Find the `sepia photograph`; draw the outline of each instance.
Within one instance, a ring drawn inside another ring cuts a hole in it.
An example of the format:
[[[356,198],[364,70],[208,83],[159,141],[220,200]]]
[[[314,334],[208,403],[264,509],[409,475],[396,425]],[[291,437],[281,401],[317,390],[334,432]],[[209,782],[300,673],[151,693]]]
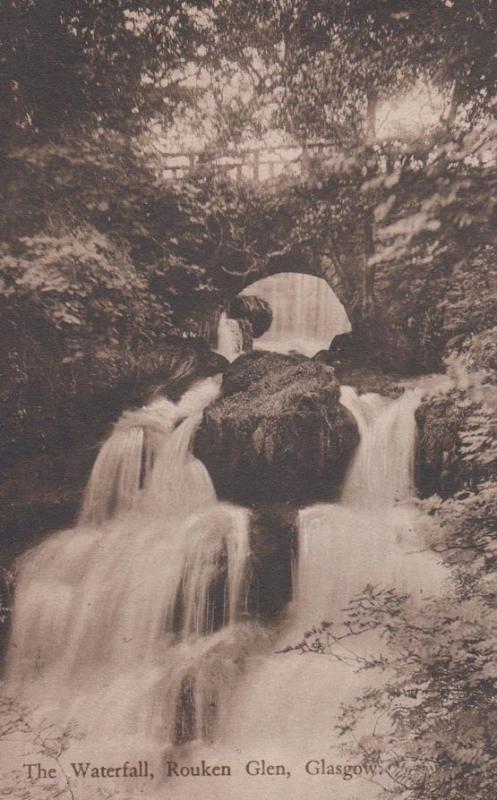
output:
[[[0,798],[27,800],[488,800],[497,797],[497,0],[0,0]]]

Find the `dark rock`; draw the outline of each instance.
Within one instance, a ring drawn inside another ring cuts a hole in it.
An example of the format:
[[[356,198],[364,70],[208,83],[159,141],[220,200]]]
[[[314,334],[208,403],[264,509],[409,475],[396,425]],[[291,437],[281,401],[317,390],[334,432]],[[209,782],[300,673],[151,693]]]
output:
[[[323,356],[318,359],[334,368],[338,378],[341,380],[345,371],[352,366],[362,364],[366,356],[364,349],[364,343],[358,342],[352,332],[339,334],[334,337],[326,353],[326,359],[323,352]]]
[[[263,335],[269,328],[272,322],[273,316],[272,310],[269,304],[263,299],[255,295],[237,295],[229,304],[227,313],[230,318],[242,320],[247,320],[252,324],[253,337],[257,338]]]
[[[175,402],[179,399],[194,380],[205,378],[224,372],[230,362],[223,356],[211,350],[202,339],[194,344],[178,346],[172,349],[170,356],[156,371],[144,377],[143,381],[134,383],[133,388],[137,401],[127,403],[125,408],[135,405],[141,406],[143,402],[147,402],[157,395],[164,395]]]
[[[390,398],[394,399],[404,394],[405,388],[402,383],[402,376],[398,374],[390,373],[385,372],[379,368],[369,367],[359,367],[355,368],[345,368],[340,376],[342,385],[352,386],[357,390],[358,394],[371,393],[377,393]]]
[[[333,340],[331,349],[334,354],[334,367],[338,359],[346,371],[351,367],[376,367],[388,372],[396,372],[407,376],[429,371],[440,371],[442,367],[439,361],[427,359],[426,366],[420,364],[421,350],[426,344],[423,339],[423,334],[413,325],[413,318],[386,313],[377,307],[376,313],[366,318],[361,318],[353,320],[353,334],[341,334],[340,341]],[[425,352],[421,360],[429,358]]]
[[[459,453],[460,441],[460,433],[467,410],[459,406],[451,395],[429,398],[418,407],[416,414],[418,437],[416,452],[415,475],[416,487],[421,497],[426,497],[437,494],[445,498],[453,494],[463,487],[470,476],[464,473],[464,463]]]
[[[252,352],[253,348],[253,340],[254,338],[252,324],[249,320],[244,319],[240,319],[238,322],[242,336],[242,349],[244,353]]]
[[[248,505],[264,502],[281,502],[287,500],[304,503],[336,497],[350,457],[359,439],[356,422],[350,412],[339,403],[340,388],[333,369],[303,356],[286,356],[275,353],[255,352],[238,358],[226,371],[223,385],[224,396],[207,410],[195,441],[195,454],[204,461],[212,477],[220,497]]]
[[[298,510],[294,505],[284,504],[266,504],[256,508],[253,513],[250,532],[251,566],[248,599],[248,613],[260,620],[269,621],[282,612],[287,604],[292,598],[292,575],[297,553],[298,539]]]
[[[223,375],[222,392],[224,397],[248,390],[273,371],[280,372],[286,364],[290,367],[298,363],[308,363],[309,359],[302,355],[285,355],[262,350],[255,350],[249,353],[240,355],[235,361],[228,365]]]
[[[312,360],[329,366],[333,366],[333,360],[330,354],[329,350],[324,349],[319,351],[312,356]]]
[[[336,360],[350,362],[356,357],[356,345],[352,333],[348,332],[346,333],[336,335],[333,339],[328,350],[329,358],[331,363]]]
[[[449,339],[446,344],[446,351],[449,352],[455,351],[458,352],[462,349],[463,345],[467,338],[467,335],[464,333],[453,336]]]

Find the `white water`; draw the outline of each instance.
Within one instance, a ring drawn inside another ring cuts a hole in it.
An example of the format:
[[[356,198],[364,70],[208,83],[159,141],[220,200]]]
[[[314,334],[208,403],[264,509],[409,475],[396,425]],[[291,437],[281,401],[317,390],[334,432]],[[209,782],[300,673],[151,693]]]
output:
[[[158,453],[164,447],[173,428],[183,419],[189,417],[194,424],[198,419],[198,415],[219,393],[220,379],[212,378],[196,384],[193,388],[184,394],[179,403],[175,404],[163,397],[138,410],[125,412],[117,422],[112,433],[101,448],[94,465],[85,491],[79,523],[83,525],[99,525],[113,517],[127,512],[134,508],[149,484]],[[183,443],[182,453],[185,457],[187,441]],[[176,436],[174,443],[182,441]]]
[[[243,335],[238,320],[229,318],[225,312],[222,312],[219,320],[218,329],[218,339],[216,352],[228,359],[232,363],[243,351]]]
[[[219,386],[212,380],[198,385],[167,413],[168,422],[162,426],[150,473],[128,513],[121,509],[101,526],[82,526],[52,536],[22,559],[7,670],[9,687],[42,708],[44,716],[58,723],[74,718],[86,737],[72,749],[72,760],[96,759],[100,763],[119,764],[129,757],[150,759],[155,771],[157,797],[192,798],[317,798],[372,798],[370,783],[306,775],[303,766],[308,757],[346,764],[334,730],[339,704],[352,701],[359,691],[382,680],[375,672],[356,673],[354,657],[377,651],[381,643],[371,635],[360,636],[344,659],[315,655],[277,654],[285,645],[299,641],[307,628],[326,619],[340,622],[349,599],[369,584],[410,593],[415,607],[422,605],[425,596],[444,590],[446,573],[424,547],[412,501],[415,436],[414,411],[420,399],[415,390],[394,401],[344,388],[341,399],[357,419],[362,437],[339,503],[315,505],[300,511],[299,557],[295,572],[295,598],[280,629],[265,631],[245,620],[249,555],[249,512],[217,501],[207,470],[190,452],[190,441],[204,406],[215,396]],[[233,779],[170,778],[161,789],[160,774],[164,754],[183,764],[213,763],[233,765]],[[263,776],[249,778],[243,766],[250,758],[291,767],[291,778]],[[120,473],[123,454],[110,461],[114,487]],[[141,428],[149,426],[147,410]],[[132,430],[142,417],[133,416]]]
[[[216,728],[217,710],[239,672],[243,654],[240,639],[253,636],[252,626],[243,625],[247,591],[249,511],[218,502],[207,469],[191,454],[190,443],[204,407],[219,392],[219,381],[208,378],[160,416],[160,436],[149,478],[139,490],[134,480],[133,509],[125,496],[121,505],[115,504],[115,516],[96,527],[81,523],[76,529],[55,534],[21,559],[7,669],[8,690],[21,694],[31,707],[41,706],[43,716],[60,725],[74,718],[89,740],[78,751],[99,754],[112,744],[121,749],[118,760],[134,754],[142,758],[185,738],[210,740]],[[137,446],[150,426],[151,411],[147,409],[123,419],[102,450],[106,453],[112,441],[109,474],[101,475],[105,460],[99,457],[95,469],[102,481],[99,487],[93,472],[88,496],[101,498],[97,508],[109,508],[108,495],[115,495],[126,459],[144,463]],[[121,437],[122,432],[137,432],[133,440]]]
[[[287,353],[293,351],[312,356],[321,349],[327,349],[335,335],[350,331],[351,327],[344,308],[325,280],[314,276],[300,273],[281,273],[258,281],[245,289],[241,294],[255,294],[268,302],[273,312],[273,321],[267,332],[253,342],[255,348]]]
[[[412,503],[415,436],[414,412],[421,395],[413,390],[394,402],[376,395],[357,396],[354,390],[344,387],[341,401],[355,414],[362,439],[347,477],[340,503],[319,504],[300,511],[298,563],[296,567],[294,601],[288,613],[287,623],[273,644],[274,652],[302,640],[304,632],[326,619],[340,626],[349,601],[370,585],[410,594],[413,608],[421,608],[427,597],[448,591],[447,574],[434,555],[426,549],[418,527],[422,523]],[[335,727],[341,704],[353,703],[363,689],[380,686],[384,677],[373,670],[358,672],[358,658],[379,654],[385,646],[374,631],[335,646],[335,656],[280,654],[256,658],[245,680],[239,684],[220,746],[225,745],[228,753],[235,751],[241,764],[252,758],[265,758],[268,763],[290,765],[292,774],[290,780],[260,777],[256,786],[263,796],[299,800],[304,797],[319,800],[371,800],[375,795],[370,781],[357,778],[350,782],[327,776],[309,776],[303,767],[308,760],[325,758],[328,764],[358,764],[343,753]],[[236,796],[242,800],[254,797],[252,784],[241,783]],[[381,725],[373,718],[362,730],[363,734],[381,733]],[[228,800],[230,793],[218,795]]]

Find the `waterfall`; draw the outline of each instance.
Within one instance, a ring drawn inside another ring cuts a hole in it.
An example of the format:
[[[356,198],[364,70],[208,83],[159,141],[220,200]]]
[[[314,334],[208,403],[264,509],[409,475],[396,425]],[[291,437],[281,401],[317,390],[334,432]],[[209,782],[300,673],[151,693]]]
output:
[[[360,396],[351,388],[343,388],[341,400],[357,419],[361,434],[360,443],[347,475],[339,503],[322,503],[302,509],[299,515],[299,550],[294,579],[294,598],[274,647],[274,652],[301,641],[306,631],[326,620],[333,622],[339,634],[346,630],[342,625],[349,602],[369,585],[410,594],[414,609],[421,608],[427,597],[448,590],[447,572],[424,544],[421,529],[422,523],[413,503],[413,468],[416,432],[414,415],[421,393],[412,390],[395,401],[372,394]],[[335,727],[341,704],[354,704],[360,693],[380,688],[385,679],[379,670],[358,671],[359,658],[382,653],[386,645],[374,630],[336,644],[333,656],[277,652],[255,660],[244,681],[239,683],[219,747],[242,753],[242,759],[261,753],[267,762],[292,766],[292,779],[274,790],[269,778],[259,780],[258,790],[276,798],[313,798],[320,800],[332,796],[338,800],[371,800],[372,785],[366,780],[346,782],[306,774],[302,766],[309,759],[324,759],[331,764],[348,763]],[[381,733],[381,723],[374,718],[363,730],[365,736],[374,729]]]
[[[349,473],[342,497],[343,502],[351,506],[386,507],[407,501],[414,494],[414,465],[416,432],[415,411],[421,400],[421,392],[414,390],[406,393],[394,402],[374,394],[366,394],[360,397],[349,387],[344,387],[341,394],[341,401],[354,415],[359,427],[361,441]]]
[[[138,411],[125,412],[115,426],[114,430],[99,452],[86,488],[80,518],[80,523],[99,525],[116,514],[127,512],[135,506],[141,491],[148,482],[157,452],[174,423],[177,413],[174,404],[163,398]]]
[[[197,383],[187,392],[176,405],[164,398],[160,398],[139,410],[125,412],[117,422],[112,433],[101,448],[94,465],[86,488],[79,520],[82,525],[99,525],[112,517],[129,511],[135,507],[142,494],[142,490],[148,486],[157,456],[173,428],[182,419],[188,416],[194,421],[198,421],[195,412],[199,412],[219,394],[220,380],[215,377]],[[187,437],[182,448],[181,457],[186,459],[189,441]]]
[[[343,387],[340,401],[354,414],[360,430],[361,440],[348,472],[340,502],[336,504],[319,504],[300,511],[300,552],[298,568],[296,614],[301,625],[311,625],[332,615],[336,620],[349,599],[369,584],[397,590],[409,594],[414,602],[435,591],[443,578],[438,560],[431,556],[416,535],[415,526],[416,515],[410,502],[414,495],[414,464],[416,433],[415,410],[420,403],[421,393],[414,389],[393,401],[375,394],[366,394],[360,397],[350,387]]]
[[[242,293],[258,295],[269,303],[273,313],[273,321],[267,332],[253,342],[255,348],[287,353],[293,350],[311,356],[320,350],[328,348],[334,336],[351,330],[345,310],[325,280],[314,276],[300,273],[281,273],[255,282]]]
[[[354,662],[360,655],[379,651],[382,646],[375,633],[361,634],[331,657],[278,652],[301,639],[306,629],[327,619],[341,625],[348,602],[368,584],[409,593],[416,609],[427,595],[446,587],[446,573],[424,545],[413,500],[413,470],[416,432],[414,414],[421,395],[415,389],[394,400],[343,388],[341,401],[356,418],[362,438],[347,474],[340,502],[303,508],[299,515],[299,550],[294,572],[294,596],[284,619],[265,630],[247,615],[251,557],[249,538],[250,511],[218,501],[207,470],[192,454],[192,439],[205,407],[219,394],[219,379],[210,379],[197,383],[176,405],[164,400],[123,416],[99,455],[87,490],[82,518],[76,529],[54,534],[21,558],[6,676],[7,689],[19,694],[46,719],[59,724],[75,719],[84,736],[72,751],[72,760],[98,759],[98,763],[119,763],[128,758],[151,759],[158,779],[146,796],[161,798],[164,757],[197,765],[201,759],[232,765],[238,777],[215,785],[216,798],[266,796],[296,800],[302,797],[370,800],[370,785],[329,783],[328,777],[311,779],[299,767],[308,757],[343,762],[334,728],[341,703],[352,702],[359,692],[382,685],[375,671],[358,672]],[[293,779],[275,784],[269,776],[248,784],[244,763],[253,758],[291,766]],[[212,785],[196,777],[172,783],[172,794],[182,800],[212,796]]]
[[[191,453],[191,441],[205,406],[219,393],[219,379],[209,379],[194,386],[175,406],[165,401],[122,418],[97,459],[85,499],[100,497],[92,509],[110,509],[110,497],[119,496],[130,459],[130,491],[140,492],[140,499],[122,497],[119,513],[97,525],[96,515],[85,515],[76,529],[55,533],[20,559],[12,633],[7,660],[6,685],[59,724],[74,718],[96,748],[110,742],[152,753],[186,740],[208,739],[214,735],[220,710],[241,667],[245,642],[255,635],[246,618],[250,515],[247,510],[218,502],[207,470]],[[149,430],[156,434],[153,459],[144,458],[143,451]],[[137,480],[138,464],[150,463],[150,473],[142,486]]]
[[[228,359],[232,363],[243,351],[243,334],[238,320],[229,318],[225,312],[222,312],[219,320],[218,329],[218,339],[216,352]]]

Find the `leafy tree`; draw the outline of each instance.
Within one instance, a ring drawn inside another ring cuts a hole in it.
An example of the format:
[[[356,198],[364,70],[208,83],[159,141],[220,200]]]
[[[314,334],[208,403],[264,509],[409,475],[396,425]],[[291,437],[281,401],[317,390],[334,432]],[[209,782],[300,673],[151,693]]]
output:
[[[23,133],[55,133],[61,126],[102,125],[128,131],[140,129],[155,113],[166,119],[183,99],[181,84],[173,75],[174,70],[195,59],[197,48],[202,40],[202,27],[199,20],[211,4],[208,0],[193,2],[175,0],[165,3],[129,0],[114,0],[110,3],[88,0],[9,0],[4,4],[0,44],[2,105],[1,131],[9,142]]]

